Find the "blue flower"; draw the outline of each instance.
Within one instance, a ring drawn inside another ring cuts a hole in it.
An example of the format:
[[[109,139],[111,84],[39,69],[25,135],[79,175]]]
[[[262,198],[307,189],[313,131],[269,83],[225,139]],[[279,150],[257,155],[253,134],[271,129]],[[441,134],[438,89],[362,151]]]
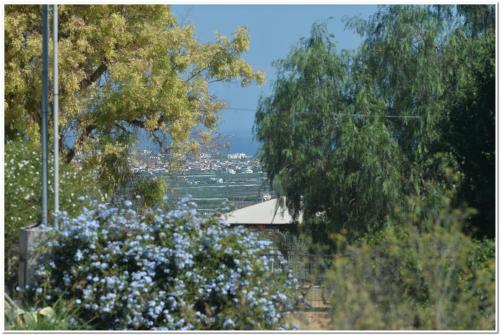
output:
[[[249,307],[261,306],[263,312],[254,316],[257,321],[270,327],[277,327],[286,308],[291,307],[286,289],[292,287],[292,277],[286,282],[287,271],[279,275],[283,282],[283,291],[263,285],[279,273],[269,273],[272,262],[285,260],[277,252],[271,258],[263,255],[273,255],[271,241],[260,241],[258,235],[240,227],[230,229],[215,221],[210,221],[199,215],[187,198],[177,208],[169,212],[158,210],[148,210],[148,221],[144,215],[131,209],[132,203],[128,202],[121,208],[113,208],[106,204],[94,204],[92,209],[86,209],[74,219],[64,217],[61,231],[53,231],[54,237],[52,246],[60,256],[68,250],[76,250],[69,259],[57,260],[57,264],[68,264],[68,268],[58,269],[47,267],[43,277],[50,281],[50,288],[45,294],[61,293],[73,283],[86,285],[80,289],[75,285],[74,295],[75,303],[90,311],[95,315],[113,313],[113,322],[110,327],[121,329],[158,329],[159,316],[166,329],[192,329],[201,322],[205,327],[213,327],[221,320],[197,312],[192,324],[184,320],[183,310],[195,308],[190,301],[205,300],[209,294],[219,295],[218,306],[208,306],[219,310],[223,313],[241,301],[226,295],[242,292]],[[235,317],[224,320],[224,328],[230,329],[238,327]],[[96,322],[103,322],[105,317],[97,316]],[[222,251],[225,255],[224,261],[220,257]]]
[[[235,325],[234,321],[232,319],[228,318],[224,320],[223,327],[225,329],[230,329],[234,327]]]

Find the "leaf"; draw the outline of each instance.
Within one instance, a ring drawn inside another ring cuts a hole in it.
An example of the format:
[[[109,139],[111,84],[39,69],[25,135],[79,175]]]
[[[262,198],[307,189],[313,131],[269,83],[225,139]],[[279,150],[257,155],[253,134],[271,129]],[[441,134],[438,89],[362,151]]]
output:
[[[55,311],[51,308],[53,307],[44,307],[38,311],[38,314],[44,317],[51,318],[55,316]]]

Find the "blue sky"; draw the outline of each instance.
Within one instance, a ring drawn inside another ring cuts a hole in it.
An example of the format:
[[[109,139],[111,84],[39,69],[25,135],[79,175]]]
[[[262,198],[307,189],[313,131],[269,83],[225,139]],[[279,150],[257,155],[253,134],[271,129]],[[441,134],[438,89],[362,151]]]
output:
[[[179,23],[184,24],[192,23],[195,28],[197,38],[204,42],[214,41],[216,31],[224,35],[229,35],[239,26],[245,26],[249,29],[250,41],[250,50],[242,57],[256,69],[266,72],[266,83],[261,86],[252,85],[243,89],[238,83],[218,83],[212,86],[212,93],[225,100],[230,107],[239,109],[222,111],[219,130],[230,139],[231,147],[231,152],[245,152],[253,155],[259,145],[253,139],[252,129],[254,121],[254,115],[258,100],[261,95],[270,95],[272,91],[272,85],[276,75],[276,70],[271,66],[274,60],[286,57],[291,47],[297,43],[300,38],[308,36],[311,27],[314,22],[332,18],[328,23],[329,32],[334,35],[339,49],[352,49],[357,47],[361,40],[355,33],[344,29],[343,18],[355,16],[366,18],[376,11],[376,6],[358,5],[175,5],[171,7]]]

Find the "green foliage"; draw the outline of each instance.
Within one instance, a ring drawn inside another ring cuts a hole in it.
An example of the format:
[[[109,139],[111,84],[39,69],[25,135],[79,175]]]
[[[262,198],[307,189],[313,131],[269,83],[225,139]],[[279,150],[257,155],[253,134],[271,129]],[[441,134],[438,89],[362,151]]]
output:
[[[132,191],[132,196],[139,199],[141,206],[145,208],[155,208],[160,206],[163,204],[167,186],[164,178],[145,178],[143,179],[139,179],[135,184]]]
[[[46,232],[46,240],[40,246],[40,256],[35,274],[35,286],[25,291],[25,298],[34,299],[45,305],[58,298],[73,301],[79,306],[78,316],[97,329],[176,330],[209,329],[275,329],[283,325],[286,313],[292,309],[295,302],[296,283],[288,270],[284,270],[285,259],[273,249],[271,241],[259,239],[256,233],[250,232],[242,227],[231,227],[218,219],[198,216],[195,207],[186,199],[170,212],[160,209],[150,209],[144,213],[134,211],[132,201],[125,201],[123,207],[116,208],[109,205],[96,203],[85,209],[74,219],[65,217],[60,229]]]
[[[398,222],[391,223],[374,235],[344,247],[335,258],[325,283],[331,292],[331,324],[336,329],[411,329],[456,330],[473,329],[490,330],[495,328],[495,276],[494,253],[491,248],[492,241],[477,242],[461,232],[461,226],[469,213],[461,210],[441,210],[440,214],[433,219]]]
[[[495,233],[495,73],[495,6],[458,6],[458,10],[462,15],[465,22],[463,26],[459,26],[450,38],[450,43],[446,53],[447,97],[446,101],[449,107],[449,123],[443,124],[442,128],[446,139],[443,146],[455,155],[465,176],[464,180],[459,190],[458,199],[479,210],[477,214],[472,220],[473,227],[476,233],[492,237]]]
[[[73,302],[68,302],[60,299],[50,306],[37,309],[28,307],[23,309],[18,306],[7,294],[5,297],[5,330],[43,331],[66,330],[80,330],[87,329],[86,325],[77,319],[76,315],[78,308]]]
[[[428,186],[446,184],[455,192],[454,204],[465,202],[480,211],[473,222],[481,234],[493,235],[494,231],[494,47],[494,8],[490,6],[385,6],[367,20],[352,19],[347,26],[356,30],[365,40],[355,52],[338,51],[324,24],[314,24],[310,38],[301,40],[285,59],[276,62],[278,75],[272,96],[261,98],[255,120],[256,137],[263,142],[262,163],[272,182],[278,182],[289,205],[296,215],[303,209],[305,219],[316,226],[310,228],[319,239],[325,240],[329,233],[346,229],[351,238],[379,228],[386,219],[395,215],[394,211],[405,206],[405,196],[423,196]],[[444,176],[444,171],[456,168],[461,172],[460,181],[450,182]]]
[[[440,135],[436,126],[443,116],[444,108],[443,93],[444,95],[443,75],[441,71],[442,48],[446,46],[446,34],[447,22],[441,19],[425,6],[385,6],[366,21],[358,21],[356,27],[365,39],[355,57],[353,68],[354,84],[370,87],[381,101],[385,115],[392,115],[383,122],[391,129],[391,133],[397,141],[407,161],[416,161],[429,150],[429,145],[438,140]]]
[[[118,188],[126,183],[133,178],[133,173],[131,170],[127,157],[128,153],[128,149],[124,146],[117,147],[117,145],[106,145],[103,152],[99,152],[97,156],[87,158],[83,164],[86,169],[92,169],[96,170],[98,185],[106,192],[112,194],[116,192]]]
[[[328,236],[328,231],[338,231],[348,226],[353,233],[363,232],[371,226],[376,226],[388,214],[400,198],[401,153],[396,141],[384,121],[384,106],[371,89],[362,87],[352,92],[349,65],[352,60],[347,53],[337,54],[332,40],[327,36],[324,25],[314,25],[310,39],[304,40],[297,48],[293,49],[287,59],[277,62],[279,70],[273,96],[261,100],[256,117],[256,132],[258,139],[264,142],[262,157],[263,164],[272,181],[278,180],[287,198],[288,207],[296,214],[303,209],[305,220],[322,221],[316,219],[316,213],[324,213],[323,217],[330,223],[318,236],[323,238]]]
[[[20,139],[6,141],[5,147],[5,233],[5,242],[6,286],[11,289],[16,284],[18,261],[18,247],[19,231],[23,227],[40,223],[41,217],[40,205],[41,201],[41,180],[40,176],[41,164],[40,147],[31,142]],[[107,196],[99,189],[92,174],[73,164],[60,163],[60,210],[65,211],[72,215],[77,213],[93,199],[105,200]],[[53,201],[53,179],[49,177],[49,210],[51,214],[49,218],[52,223]],[[49,159],[49,175],[53,175],[53,164]]]
[[[144,132],[179,161],[187,151],[197,151],[199,138],[209,139],[207,135],[215,127],[218,113],[224,106],[224,102],[210,94],[209,83],[221,81],[239,81],[242,86],[265,81],[263,73],[255,71],[241,57],[249,48],[248,31],[243,27],[236,28],[231,38],[217,35],[214,43],[202,43],[196,39],[193,25],[182,26],[178,24],[169,7],[165,5],[109,5],[85,6],[63,5],[59,7],[59,72],[61,76],[59,84],[61,147],[67,162],[79,154],[95,167],[110,170],[102,173],[107,177],[113,173],[119,180],[124,166],[118,156],[126,155],[126,147],[138,140],[138,135]],[[20,134],[39,139],[39,110],[41,93],[41,11],[38,5],[6,6],[5,25],[5,72],[6,76],[5,127],[7,139]]]

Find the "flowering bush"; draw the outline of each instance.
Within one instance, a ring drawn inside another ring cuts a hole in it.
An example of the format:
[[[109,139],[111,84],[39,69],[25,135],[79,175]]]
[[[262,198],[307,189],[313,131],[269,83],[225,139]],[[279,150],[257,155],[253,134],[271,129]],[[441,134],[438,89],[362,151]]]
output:
[[[41,180],[40,176],[41,166],[41,160],[40,147],[29,141],[18,139],[17,140],[7,141],[5,145],[5,247],[6,280],[7,288],[14,287],[17,278],[18,256],[17,244],[20,228],[39,223],[41,216],[40,206],[41,202]],[[60,208],[72,215],[80,212],[82,208],[90,203],[89,198],[105,200],[105,196],[100,190],[91,175],[77,166],[60,163]],[[53,178],[49,178],[49,194],[53,195]],[[53,174],[53,164],[49,160],[49,176]],[[49,198],[49,211],[53,210],[53,200]],[[82,193],[89,197],[81,197]]]
[[[157,209],[139,213],[132,209],[132,202],[126,200],[124,208],[114,208],[106,204],[95,204],[93,209],[84,209],[80,215],[73,219],[64,218],[64,225],[60,230],[48,232],[47,252],[43,253],[36,274],[38,285],[32,292],[44,305],[57,298],[72,299],[81,306],[81,316],[90,321],[96,329],[274,329],[282,326],[285,313],[293,307],[294,301],[292,294],[296,289],[297,281],[285,270],[285,260],[272,246],[270,241],[257,239],[257,234],[240,227],[231,228],[223,222],[215,219],[205,219],[197,215],[195,204],[184,199],[175,210],[168,211]]]

